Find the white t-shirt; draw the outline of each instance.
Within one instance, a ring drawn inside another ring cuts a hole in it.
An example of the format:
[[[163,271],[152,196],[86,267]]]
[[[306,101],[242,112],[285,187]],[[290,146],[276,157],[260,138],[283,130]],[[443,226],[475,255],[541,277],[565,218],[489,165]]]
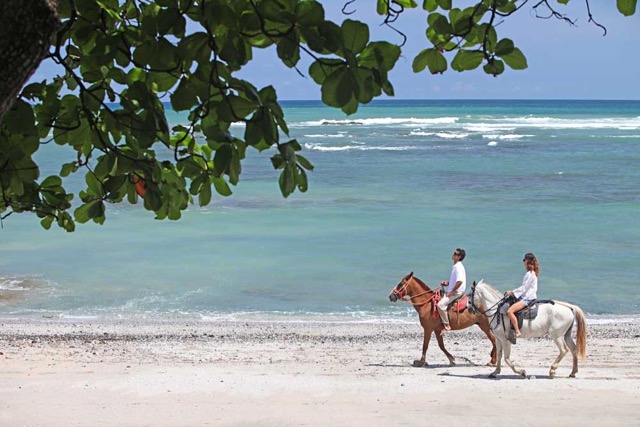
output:
[[[465,292],[466,288],[466,272],[462,262],[459,261],[453,265],[447,289],[447,292],[451,292],[455,286],[458,281],[462,282],[461,286],[457,289],[456,293],[461,293]]]
[[[537,299],[537,292],[538,278],[533,271],[527,271],[523,279],[523,282],[521,286],[513,291],[516,298],[523,298],[529,300]]]

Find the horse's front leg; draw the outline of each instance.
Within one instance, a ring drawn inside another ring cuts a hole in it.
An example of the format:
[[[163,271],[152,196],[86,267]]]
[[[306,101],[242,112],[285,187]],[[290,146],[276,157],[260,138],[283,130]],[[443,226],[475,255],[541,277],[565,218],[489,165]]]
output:
[[[427,365],[426,358],[426,354],[430,340],[432,332],[432,330],[427,328],[423,327],[424,331],[424,337],[422,349],[422,355],[420,360],[414,360],[413,365],[415,367],[421,367]]]
[[[505,340],[504,345],[504,358],[505,362],[515,373],[520,375],[524,377],[526,377],[526,371],[523,369],[517,369],[514,363],[511,361],[510,356],[511,346],[511,342]]]
[[[487,363],[487,366],[496,366],[496,339],[491,329],[487,318],[482,315],[482,317],[478,324],[481,330],[482,330],[492,343],[491,358],[489,363]]]
[[[439,347],[449,360],[450,366],[455,366],[456,364],[456,359],[452,354],[447,351],[444,345],[444,341],[443,336],[438,333],[436,333],[436,337]]]
[[[489,378],[495,378],[500,374],[501,370],[501,363],[503,352],[503,339],[502,337],[498,337],[494,335],[496,339],[496,363],[494,372],[492,372],[489,376]]]

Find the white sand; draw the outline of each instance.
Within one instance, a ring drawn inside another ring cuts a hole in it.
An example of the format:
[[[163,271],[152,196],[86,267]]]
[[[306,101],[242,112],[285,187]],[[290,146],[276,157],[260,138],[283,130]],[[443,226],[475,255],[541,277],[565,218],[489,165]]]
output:
[[[267,426],[334,426],[448,425],[493,426],[518,419],[521,425],[604,425],[640,425],[640,323],[622,323],[590,326],[586,360],[575,379],[566,378],[572,368],[570,356],[561,363],[556,380],[547,379],[549,366],[556,356],[556,348],[548,339],[520,340],[513,350],[513,359],[536,378],[521,378],[503,364],[502,376],[495,380],[486,378],[493,368],[483,366],[489,359],[490,344],[478,329],[449,333],[445,340],[449,350],[458,357],[459,364],[451,368],[433,340],[427,356],[429,368],[410,367],[420,354],[421,332],[419,325],[332,323],[152,322],[89,322],[5,320],[0,320],[0,426],[114,426],[198,426],[202,425]]]

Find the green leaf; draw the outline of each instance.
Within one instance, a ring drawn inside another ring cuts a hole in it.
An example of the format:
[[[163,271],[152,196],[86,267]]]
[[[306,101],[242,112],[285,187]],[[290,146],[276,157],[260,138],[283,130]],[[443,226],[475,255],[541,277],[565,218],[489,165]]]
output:
[[[460,49],[456,55],[451,63],[452,68],[457,71],[473,70],[479,66],[482,62],[484,58],[484,54],[480,51],[472,51]]]
[[[474,10],[473,8],[469,8],[462,10],[456,8],[449,11],[449,16],[451,24],[452,29],[455,34],[466,34],[470,29],[473,24],[472,15]]]
[[[356,55],[362,51],[366,46],[369,40],[369,29],[367,25],[361,22],[348,19],[342,23],[342,39],[343,47]]]
[[[214,172],[215,176],[220,177],[229,170],[232,157],[232,145],[227,143],[218,148],[214,157]]]
[[[76,162],[70,162],[72,163],[67,163],[62,165],[61,169],[60,174],[61,177],[65,177],[77,171],[78,169],[78,163]]]
[[[321,4],[316,1],[304,1],[297,4],[295,10],[296,20],[299,25],[313,27],[311,26],[316,26],[323,22],[325,17],[324,10]]]
[[[74,213],[76,221],[80,223],[85,223],[92,218],[96,223],[103,223],[105,218],[104,216],[105,212],[105,208],[104,203],[100,200],[92,200],[82,205],[75,210]]]
[[[385,15],[388,13],[389,7],[389,1],[387,0],[377,0],[377,13],[380,15]]]
[[[41,184],[40,185],[41,188],[46,188],[59,187],[63,184],[61,178],[55,175],[52,175],[43,180]]]
[[[227,182],[222,178],[214,177],[213,180],[213,184],[215,189],[217,193],[223,196],[229,196],[233,193],[232,192]]]
[[[635,14],[637,0],[617,0],[617,5],[618,11],[624,15],[625,16],[630,16]]]
[[[286,198],[295,191],[296,182],[293,167],[287,163],[284,168],[280,175],[279,181],[279,185],[282,195]]]
[[[434,48],[429,48],[422,51],[417,55],[413,62],[413,71],[417,73],[423,71],[428,65],[431,74],[443,73],[447,68],[447,61],[440,51]]]
[[[254,111],[256,110],[257,106],[255,103],[241,97],[234,95],[232,95],[227,98],[227,102],[221,103],[217,111],[221,119],[230,122],[235,122],[246,117]]]
[[[297,162],[304,168],[308,170],[312,170],[315,168],[314,167],[311,162],[309,162],[306,158],[299,154],[297,154],[296,157]]]
[[[48,216],[43,219],[42,219],[40,223],[44,229],[49,230],[54,220],[54,217],[52,216]]]
[[[503,73],[505,68],[504,63],[504,62],[500,60],[494,59],[494,60],[486,64],[483,68],[486,73],[495,76],[499,75]]]
[[[515,70],[522,70],[527,68],[528,66],[526,59],[522,52],[518,48],[514,48],[509,54],[501,56],[502,60],[510,67]]]
[[[327,76],[336,70],[340,67],[344,66],[345,62],[340,59],[321,59],[313,62],[309,69],[309,74],[317,84],[322,85],[324,82]]]
[[[394,3],[398,4],[404,8],[416,8],[417,6],[417,4],[415,0],[394,0]]]
[[[428,12],[433,12],[437,9],[438,5],[436,1],[437,0],[424,0],[423,3],[423,9],[427,11]]]
[[[1,124],[5,126],[10,133],[19,134],[35,132],[34,120],[35,120],[33,111],[31,106],[21,99],[17,99],[12,107],[6,115],[1,123]]]
[[[212,194],[211,187],[211,183],[208,177],[205,177],[204,181],[201,188],[200,187],[200,192],[198,196],[199,204],[201,206],[205,206],[209,204],[211,200]]]
[[[439,39],[448,38],[448,35],[452,33],[452,28],[447,18],[443,15],[439,13],[432,13],[428,15],[427,21],[430,26],[430,28],[434,30],[439,37]]]
[[[341,108],[344,113],[348,115],[350,115],[356,113],[358,109],[359,104],[358,100],[354,97],[351,97],[347,103]]]
[[[510,54],[515,49],[513,41],[507,38],[500,40],[497,44],[495,48],[495,54],[499,56],[504,56]]]
[[[350,75],[348,69],[344,68],[343,69],[335,71],[326,78],[322,85],[322,99],[325,104],[335,107],[342,107],[348,103],[352,96],[352,91]]]
[[[78,127],[67,132],[67,140],[68,144],[75,148],[83,147],[87,142],[91,141],[92,133],[91,129],[87,120],[82,118]]]
[[[341,46],[342,36],[342,32],[340,27],[336,24],[332,22],[328,21],[323,21],[318,27],[318,32],[323,44],[325,49],[329,52],[335,53],[339,50]]]
[[[384,72],[390,71],[395,65],[401,53],[400,47],[387,42],[372,42],[366,47],[358,57],[358,65],[370,68],[377,68]]]
[[[104,190],[102,184],[95,174],[91,172],[86,174],[85,178],[88,188],[93,195],[100,197],[104,197]]]
[[[198,104],[198,100],[192,84],[191,84],[187,78],[183,78],[177,88],[171,96],[170,98],[172,107],[175,111],[181,111],[188,110],[194,105]]]
[[[308,188],[308,181],[306,173],[303,168],[296,168],[296,184],[298,189],[302,192],[306,192]]]
[[[281,39],[277,46],[277,52],[278,56],[281,60],[287,67],[292,68],[297,64],[300,58],[300,49],[298,40],[292,40],[289,36]]]

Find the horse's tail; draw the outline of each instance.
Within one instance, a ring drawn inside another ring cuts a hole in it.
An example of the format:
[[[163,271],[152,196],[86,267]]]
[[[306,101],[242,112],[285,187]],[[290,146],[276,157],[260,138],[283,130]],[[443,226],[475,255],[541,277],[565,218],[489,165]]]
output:
[[[571,304],[561,301],[556,301],[554,302],[569,308],[574,312],[575,320],[577,324],[576,349],[577,356],[581,359],[586,359],[587,329],[586,319],[583,312],[581,308],[575,305]]]

